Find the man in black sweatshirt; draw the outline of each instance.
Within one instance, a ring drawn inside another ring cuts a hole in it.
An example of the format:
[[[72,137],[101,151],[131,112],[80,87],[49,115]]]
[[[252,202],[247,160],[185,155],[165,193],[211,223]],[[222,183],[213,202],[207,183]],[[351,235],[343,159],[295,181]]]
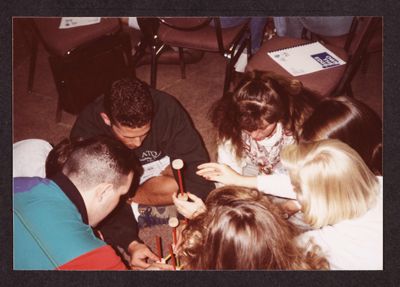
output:
[[[205,200],[208,194],[215,186],[195,173],[198,165],[209,161],[208,155],[200,136],[194,127],[188,114],[176,99],[170,95],[154,89],[149,88],[147,84],[137,79],[124,78],[113,83],[110,89],[104,96],[97,99],[85,108],[78,117],[71,131],[70,139],[87,138],[98,135],[107,135],[118,139],[134,152],[140,161],[144,171],[137,189],[132,201],[136,203],[148,205],[165,205],[172,204],[172,194],[178,191],[178,185],[176,179],[176,172],[171,167],[170,163],[175,159],[183,159],[184,167],[182,171],[185,189]],[[118,238],[112,238],[113,243],[119,245],[128,251],[130,237],[134,238],[128,226],[121,226],[125,231],[118,230]],[[111,229],[115,230],[120,228],[115,225],[123,222],[114,218]],[[122,216],[122,212],[114,216]]]

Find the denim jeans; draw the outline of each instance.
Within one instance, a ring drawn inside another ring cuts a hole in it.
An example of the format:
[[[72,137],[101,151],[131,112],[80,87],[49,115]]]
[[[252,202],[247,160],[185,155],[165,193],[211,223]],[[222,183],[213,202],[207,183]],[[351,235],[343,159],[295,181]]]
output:
[[[353,18],[352,16],[333,16],[325,17],[322,16],[318,17],[274,17],[274,22],[278,37],[279,36],[286,36],[291,37],[300,38],[302,33],[303,27],[314,33],[326,36],[338,36],[343,35],[348,33],[352,22]]]
[[[250,18],[250,24],[251,42],[251,46],[252,54],[254,54],[260,47],[263,39],[263,35],[264,27],[266,23],[267,19],[266,17],[220,17],[221,27],[224,28],[228,28],[236,26],[240,24],[246,20]],[[214,26],[214,22],[212,21],[210,25]]]

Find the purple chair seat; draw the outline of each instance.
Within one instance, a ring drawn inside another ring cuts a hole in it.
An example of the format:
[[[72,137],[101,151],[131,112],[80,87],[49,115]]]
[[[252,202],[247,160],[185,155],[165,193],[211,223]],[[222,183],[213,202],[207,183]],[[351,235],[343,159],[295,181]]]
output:
[[[120,28],[120,24],[118,18],[101,18],[100,23],[65,29],[59,29],[61,20],[60,16],[55,18],[34,18],[35,23],[46,47],[51,53],[57,56],[63,56],[82,44],[87,43],[100,37],[109,34],[117,32]]]

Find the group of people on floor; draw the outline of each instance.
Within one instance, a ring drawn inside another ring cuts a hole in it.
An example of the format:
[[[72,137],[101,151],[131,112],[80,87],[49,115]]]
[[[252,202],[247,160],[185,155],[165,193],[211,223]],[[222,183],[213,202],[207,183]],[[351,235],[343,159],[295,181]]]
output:
[[[19,269],[122,269],[127,268],[109,245],[122,247],[130,256],[129,267],[140,269],[172,269],[170,265],[157,262],[154,254],[139,238],[135,214],[138,204],[175,204],[178,211],[191,220],[183,229],[176,249],[185,269],[382,269],[382,167],[382,122],[373,110],[356,99],[341,97],[321,100],[298,81],[267,72],[256,71],[247,74],[229,97],[224,97],[213,106],[212,121],[218,131],[218,163],[210,163],[207,152],[187,113],[174,97],[149,87],[138,79],[122,79],[115,82],[107,93],[90,104],[79,116],[71,132],[71,137],[52,148],[44,141],[44,153],[36,146],[33,151],[23,151],[23,144],[16,142],[14,149],[14,268]],[[178,186],[170,162],[178,157],[185,162],[185,184],[190,200],[185,201],[176,197]],[[19,166],[33,170],[43,170],[44,162],[47,178],[18,176],[33,176],[18,170]],[[26,157],[34,156],[43,158],[27,162]],[[35,169],[34,165],[42,165],[42,169]],[[215,189],[214,183],[223,186]]]
[[[382,120],[370,107],[356,99],[343,96],[323,99],[296,80],[265,71],[247,72],[233,91],[215,103],[211,112],[211,120],[217,132],[217,162],[211,162],[201,137],[194,127],[189,115],[175,97],[152,88],[137,78],[125,78],[115,81],[106,93],[87,106],[78,117],[68,138],[53,146],[46,141],[34,139],[15,143],[13,171],[14,182],[13,199],[14,229],[14,269],[23,270],[173,270],[171,265],[160,262],[158,257],[138,236],[138,205],[175,205],[180,214],[188,219],[179,229],[178,243],[173,247],[185,270],[261,269],[266,270],[378,270],[383,268]],[[190,200],[178,198],[177,174],[170,164],[175,158],[184,161],[184,185]],[[118,249],[123,249],[130,259],[124,261]]]

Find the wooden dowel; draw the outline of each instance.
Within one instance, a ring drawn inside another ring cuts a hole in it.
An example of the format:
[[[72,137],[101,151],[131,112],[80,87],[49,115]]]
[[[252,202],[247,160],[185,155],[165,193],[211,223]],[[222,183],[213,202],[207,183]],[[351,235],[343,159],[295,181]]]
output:
[[[176,227],[173,227],[172,230],[173,243],[176,248],[177,240]]]
[[[184,194],[183,183],[182,179],[181,170],[179,169],[177,170],[178,174],[179,187],[181,195],[183,195]]]
[[[169,249],[171,257],[171,262],[174,270],[176,270],[176,262],[174,252],[173,254],[172,243],[169,247]]]
[[[169,254],[164,258],[163,259],[165,262],[169,260],[171,257],[171,255]]]
[[[162,254],[161,239],[161,237],[157,236],[156,237],[156,245],[158,254],[157,254],[159,258],[159,261],[161,261],[162,256],[163,258]]]

